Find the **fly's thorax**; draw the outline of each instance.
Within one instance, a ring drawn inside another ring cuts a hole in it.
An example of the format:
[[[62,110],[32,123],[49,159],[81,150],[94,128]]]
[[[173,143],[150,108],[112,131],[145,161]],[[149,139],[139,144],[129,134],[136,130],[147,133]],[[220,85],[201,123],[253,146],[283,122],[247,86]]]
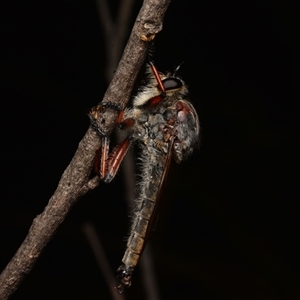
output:
[[[182,100],[177,103],[177,105],[180,109],[177,114],[177,121],[175,125],[176,129],[176,138],[173,149],[173,156],[178,163],[187,158],[191,154],[198,143],[199,137],[199,133],[200,127],[198,117],[194,107],[188,100]]]

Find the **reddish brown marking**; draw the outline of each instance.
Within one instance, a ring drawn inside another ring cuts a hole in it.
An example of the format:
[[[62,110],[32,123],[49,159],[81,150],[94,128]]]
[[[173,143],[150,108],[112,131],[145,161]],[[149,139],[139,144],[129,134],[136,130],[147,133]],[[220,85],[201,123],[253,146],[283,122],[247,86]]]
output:
[[[120,123],[119,124],[119,128],[122,129],[127,129],[133,127],[135,124],[135,120],[133,118],[129,118],[124,120]]]
[[[162,81],[158,72],[156,68],[152,62],[149,63],[153,73],[158,83],[158,85],[160,89],[164,94],[165,90],[165,89],[163,85]]]
[[[179,100],[176,104],[176,108],[178,112],[179,111],[184,110],[184,108],[187,106],[185,105],[184,104],[184,103],[180,101]]]
[[[106,173],[107,167],[107,160],[109,148],[109,142],[107,137],[104,137],[102,140],[101,158],[100,171],[100,178],[103,179]]]
[[[117,124],[120,124],[122,122],[124,114],[124,111],[120,111],[117,119]]]
[[[124,157],[127,152],[128,149],[130,144],[130,140],[126,137],[121,143],[116,146],[109,156],[107,160],[107,164],[108,168],[107,167],[107,172],[104,177],[104,181],[106,182],[110,182],[114,177],[117,172]]]
[[[183,122],[186,118],[187,114],[191,111],[190,107],[184,103],[180,101],[178,101],[176,105],[176,108],[178,112],[177,117],[179,121]]]
[[[150,99],[148,103],[149,106],[155,106],[161,102],[163,98],[161,95],[157,95],[159,96],[156,96]]]

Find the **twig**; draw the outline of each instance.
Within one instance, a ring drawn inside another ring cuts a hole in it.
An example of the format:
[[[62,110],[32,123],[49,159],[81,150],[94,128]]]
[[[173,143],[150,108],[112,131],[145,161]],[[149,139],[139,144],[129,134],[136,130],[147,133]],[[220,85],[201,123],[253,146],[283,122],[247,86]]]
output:
[[[94,226],[91,223],[87,222],[82,225],[82,230],[88,241],[90,245],[92,250],[100,269],[109,289],[111,296],[112,299],[117,300],[122,300],[126,299],[123,296],[116,292],[115,288],[117,281],[116,283],[116,278],[113,273],[107,259],[103,248]]]
[[[57,188],[43,212],[34,219],[27,236],[18,250],[12,259],[0,275],[0,299],[5,300],[16,290],[26,275],[30,272],[41,253],[64,219],[76,201],[89,190],[97,186],[99,182],[95,179],[89,180],[90,172],[93,164],[95,152],[101,145],[101,141],[98,135],[90,127],[87,132],[79,144],[78,148],[72,160],[62,176]],[[145,0],[136,20],[122,58],[111,82],[105,94],[103,101],[115,103],[122,107],[124,107],[128,101],[135,81],[138,73],[145,59],[147,51],[147,43],[143,42],[140,37],[155,34],[162,30],[163,17],[171,0]],[[103,114],[99,115],[97,122],[104,132],[109,135],[114,127],[116,118],[116,112],[108,108]]]

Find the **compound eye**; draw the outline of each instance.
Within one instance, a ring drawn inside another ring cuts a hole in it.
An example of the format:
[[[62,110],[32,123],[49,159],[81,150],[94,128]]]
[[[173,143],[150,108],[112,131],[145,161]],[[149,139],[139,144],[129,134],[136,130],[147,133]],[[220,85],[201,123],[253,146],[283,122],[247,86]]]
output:
[[[179,79],[175,78],[169,78],[162,80],[163,85],[165,89],[165,91],[169,91],[176,90],[180,89],[182,87],[182,83]]]

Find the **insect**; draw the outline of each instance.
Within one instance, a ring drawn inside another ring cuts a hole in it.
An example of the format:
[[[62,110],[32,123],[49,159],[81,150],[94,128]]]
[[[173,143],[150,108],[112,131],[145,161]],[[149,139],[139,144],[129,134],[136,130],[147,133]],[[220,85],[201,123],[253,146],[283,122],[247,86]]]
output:
[[[188,90],[186,85],[177,75],[178,68],[172,73],[163,74],[159,72],[151,61],[148,67],[148,84],[142,87],[133,100],[132,107],[120,112],[117,122],[120,129],[127,131],[127,137],[109,153],[109,137],[103,137],[100,167],[100,178],[109,183],[114,177],[131,143],[136,141],[141,149],[140,161],[141,169],[141,177],[138,187],[138,195],[135,205],[130,235],[127,242],[127,247],[120,266],[117,271],[119,282],[117,289],[120,294],[131,285],[132,274],[140,258],[150,232],[154,214],[160,194],[172,156],[178,164],[192,153],[198,141],[200,128],[197,114],[195,109],[187,99]],[[98,112],[99,106],[90,111],[90,117],[93,125]]]

